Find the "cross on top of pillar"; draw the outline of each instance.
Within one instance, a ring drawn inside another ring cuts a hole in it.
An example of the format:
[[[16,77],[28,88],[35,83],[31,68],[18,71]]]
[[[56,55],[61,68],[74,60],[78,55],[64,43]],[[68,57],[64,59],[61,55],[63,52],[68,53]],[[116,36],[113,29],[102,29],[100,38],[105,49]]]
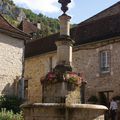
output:
[[[62,4],[61,10],[62,10],[64,14],[65,14],[68,9],[67,5],[72,2],[70,1],[72,0],[59,0],[58,2]]]

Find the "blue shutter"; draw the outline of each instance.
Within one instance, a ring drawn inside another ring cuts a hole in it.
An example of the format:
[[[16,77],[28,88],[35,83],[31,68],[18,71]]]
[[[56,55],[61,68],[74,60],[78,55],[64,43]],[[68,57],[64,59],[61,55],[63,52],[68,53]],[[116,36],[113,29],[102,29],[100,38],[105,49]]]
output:
[[[18,89],[18,97],[22,98],[23,100],[24,98],[24,79],[23,78],[19,80]]]

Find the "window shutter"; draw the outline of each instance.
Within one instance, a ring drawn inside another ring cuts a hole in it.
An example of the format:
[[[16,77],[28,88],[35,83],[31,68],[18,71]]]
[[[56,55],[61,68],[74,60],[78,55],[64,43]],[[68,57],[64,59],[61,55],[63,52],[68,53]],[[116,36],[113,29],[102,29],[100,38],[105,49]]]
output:
[[[22,77],[19,81],[18,88],[18,96],[23,99],[24,99],[24,79]]]

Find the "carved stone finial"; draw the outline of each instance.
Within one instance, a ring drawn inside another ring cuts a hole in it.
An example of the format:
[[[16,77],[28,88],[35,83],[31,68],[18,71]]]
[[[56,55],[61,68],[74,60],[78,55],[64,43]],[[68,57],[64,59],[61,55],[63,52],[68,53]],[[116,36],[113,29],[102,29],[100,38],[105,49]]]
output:
[[[62,4],[61,10],[62,10],[64,14],[65,14],[68,9],[67,5],[72,1],[70,0],[59,0],[58,2]]]

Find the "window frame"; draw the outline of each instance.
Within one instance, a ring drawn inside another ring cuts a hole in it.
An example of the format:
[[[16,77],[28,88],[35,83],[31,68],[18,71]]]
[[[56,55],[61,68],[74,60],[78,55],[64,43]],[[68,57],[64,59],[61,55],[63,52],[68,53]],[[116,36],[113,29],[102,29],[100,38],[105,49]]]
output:
[[[110,73],[111,69],[111,51],[109,50],[102,50],[101,52],[100,50],[99,62],[100,60],[99,64],[100,72],[101,74]]]

